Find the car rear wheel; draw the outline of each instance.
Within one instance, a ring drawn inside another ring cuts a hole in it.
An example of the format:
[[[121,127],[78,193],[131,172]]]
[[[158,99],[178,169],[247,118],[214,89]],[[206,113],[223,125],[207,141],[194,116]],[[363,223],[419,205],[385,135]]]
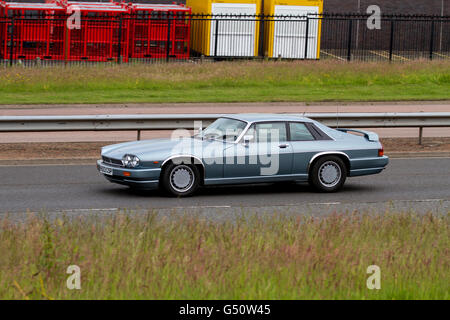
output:
[[[164,170],[161,178],[161,182],[164,189],[170,194],[174,196],[183,197],[192,195],[197,189],[199,185],[199,180],[200,175],[198,170],[195,165],[183,164],[176,164],[170,163]]]
[[[342,188],[346,180],[347,174],[346,167],[344,163],[339,157],[333,156],[326,156],[318,159],[313,165],[310,172],[309,183],[316,189],[322,192],[335,192]]]

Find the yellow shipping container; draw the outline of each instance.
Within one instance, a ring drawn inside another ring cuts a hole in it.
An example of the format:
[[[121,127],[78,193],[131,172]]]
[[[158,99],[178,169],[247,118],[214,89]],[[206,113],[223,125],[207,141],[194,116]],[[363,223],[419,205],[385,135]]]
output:
[[[316,18],[323,13],[323,0],[264,0],[264,14],[272,16],[304,16],[304,18],[290,17],[270,18],[265,22],[264,29],[264,47],[265,55],[274,58],[280,57],[284,58],[305,59],[305,52],[307,51],[306,59],[320,59],[321,20]],[[305,39],[307,27],[308,29],[308,41]],[[306,16],[310,17],[307,20]]]
[[[208,56],[240,56],[245,57],[258,56],[260,22],[256,19],[250,18],[245,21],[236,22],[228,20],[235,18],[218,19],[218,26],[216,21],[209,16],[197,17],[193,19],[191,26],[192,37],[191,38],[191,48],[198,53]],[[242,15],[256,15],[262,12],[261,0],[187,0],[186,5],[192,9],[192,14],[221,15],[227,14]],[[216,42],[216,34],[218,35]]]

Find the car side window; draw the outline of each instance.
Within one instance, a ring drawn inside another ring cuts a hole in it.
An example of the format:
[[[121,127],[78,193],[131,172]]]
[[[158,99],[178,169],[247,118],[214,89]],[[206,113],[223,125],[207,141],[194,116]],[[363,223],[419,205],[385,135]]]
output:
[[[269,122],[267,123],[257,123],[254,130],[255,134],[256,133],[255,137],[255,141],[260,142],[268,142],[270,143],[283,142],[287,141],[287,135],[286,124],[283,122]]]
[[[313,136],[304,123],[291,122],[290,124],[289,122],[290,132],[290,137],[291,141],[311,141],[315,140],[314,136]]]

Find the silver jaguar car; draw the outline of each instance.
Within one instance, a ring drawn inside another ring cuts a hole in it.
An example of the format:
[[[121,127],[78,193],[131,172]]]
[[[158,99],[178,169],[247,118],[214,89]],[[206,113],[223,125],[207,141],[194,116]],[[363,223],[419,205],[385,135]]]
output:
[[[351,129],[333,129],[311,119],[294,115],[262,114],[237,114],[220,117],[207,128],[192,136],[175,132],[172,138],[130,142],[102,147],[102,159],[97,162],[98,171],[111,182],[139,189],[154,189],[160,187],[170,195],[179,196],[190,196],[201,186],[233,184],[250,184],[285,181],[308,182],[317,190],[323,192],[335,192],[342,188],[347,178],[381,173],[390,160],[385,155],[377,134],[367,131]]]

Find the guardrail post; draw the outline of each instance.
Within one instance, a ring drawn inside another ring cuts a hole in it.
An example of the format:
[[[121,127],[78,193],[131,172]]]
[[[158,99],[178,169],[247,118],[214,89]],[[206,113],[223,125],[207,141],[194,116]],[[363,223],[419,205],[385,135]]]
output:
[[[140,141],[141,139],[141,130],[138,130],[137,133],[137,140]]]
[[[422,145],[423,141],[423,127],[419,127],[419,145]]]
[[[351,50],[352,38],[353,20],[351,19],[349,19],[348,40],[347,55],[347,61],[351,62]]]
[[[15,23],[15,19],[16,18],[12,17],[11,22],[10,40],[10,52],[9,63],[11,67],[13,64],[13,59],[14,41],[14,33]]]

